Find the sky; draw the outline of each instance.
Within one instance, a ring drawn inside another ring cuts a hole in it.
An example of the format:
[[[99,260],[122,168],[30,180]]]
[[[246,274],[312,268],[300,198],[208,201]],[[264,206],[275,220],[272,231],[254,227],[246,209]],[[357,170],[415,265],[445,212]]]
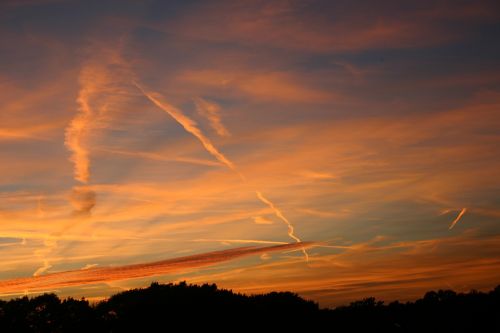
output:
[[[0,4],[0,298],[47,292],[98,300],[120,291],[160,282],[215,283],[221,287],[248,294],[289,290],[328,308],[373,295],[382,300],[413,300],[432,289],[487,290],[500,283],[500,7],[496,1],[264,1],[2,0]]]

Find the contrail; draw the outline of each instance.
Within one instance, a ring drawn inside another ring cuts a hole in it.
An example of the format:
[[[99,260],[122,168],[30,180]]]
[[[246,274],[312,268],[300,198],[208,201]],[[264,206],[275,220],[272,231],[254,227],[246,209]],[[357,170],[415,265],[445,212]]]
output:
[[[285,242],[273,241],[258,240],[236,239],[197,239],[193,241],[196,242],[215,242],[236,243],[241,243],[246,244],[244,243],[257,244],[280,244],[278,245],[289,244]]]
[[[136,151],[127,151],[111,149],[103,148],[94,148],[94,150],[107,153],[134,157],[138,157],[152,160],[161,161],[165,161],[170,162],[170,161],[186,163],[209,166],[221,166],[221,163],[217,161],[199,159],[187,157],[178,156],[170,157],[166,157],[162,155],[155,153],[144,152]]]
[[[294,233],[294,227],[289,221],[283,214],[280,209],[275,206],[270,200],[263,196],[263,195],[260,191],[256,191],[256,195],[260,200],[271,208],[276,216],[284,222],[288,227],[288,236],[293,239],[297,242],[301,242],[301,241]],[[307,261],[309,259],[307,251],[303,248],[302,247],[302,251]]]
[[[205,136],[197,126],[196,122],[186,116],[179,110],[173,106],[169,104],[165,104],[160,101],[161,95],[155,92],[148,92],[143,89],[137,82],[133,82],[142,93],[152,102],[161,109],[168,113],[175,120],[182,125],[185,130],[190,133],[198,139],[209,153],[211,154],[218,160],[232,170],[237,172],[235,167],[233,163],[229,160],[211,143],[210,139]]]
[[[96,49],[91,49],[92,56],[83,65],[80,71],[78,79],[80,89],[76,101],[78,106],[77,113],[66,129],[65,136],[65,144],[71,153],[70,159],[74,165],[74,179],[84,184],[88,183],[90,179],[90,164],[89,149],[87,143],[88,136],[90,131],[102,126],[102,118],[103,114],[107,113],[109,108],[116,108],[118,103],[125,98],[126,87],[121,82],[125,76],[129,75],[128,68],[122,59],[115,51],[111,51],[101,45],[95,45]]]
[[[455,219],[451,224],[449,227],[449,230],[451,230],[457,223],[466,212],[467,210],[467,208],[463,208]]]
[[[235,173],[239,175],[243,182],[246,182],[246,177],[238,171],[233,162],[232,162],[221,153],[212,143],[209,138],[205,136],[197,126],[196,122],[186,116],[178,109],[171,105],[161,101],[162,97],[158,92],[148,92],[140,85],[137,82],[133,81],[137,88],[153,103],[158,107],[166,112],[180,124],[184,127],[185,130],[195,136],[199,140],[209,153]],[[279,209],[268,199],[264,197],[260,191],[256,190],[255,192],[259,200],[266,204],[272,209],[276,216],[282,220],[288,227],[288,235],[297,242],[300,243],[301,241],[294,233],[294,229],[292,225]],[[307,262],[309,258],[305,248],[301,248]]]
[[[35,250],[33,253],[35,256],[41,258],[43,262],[43,265],[36,270],[33,274],[33,276],[38,276],[50,269],[52,267],[47,256],[58,246],[57,241],[58,240],[51,236],[50,237],[45,239],[44,242],[44,248]]]
[[[74,186],[70,197],[70,201],[74,208],[73,215],[76,216],[89,216],[92,209],[96,203],[96,193],[88,186]]]
[[[90,163],[88,150],[84,142],[88,133],[93,113],[88,100],[93,93],[92,87],[85,86],[87,87],[80,89],[77,101],[78,107],[78,112],[66,129],[65,136],[65,144],[72,154],[70,158],[74,165],[74,179],[82,183],[88,183],[90,176]]]
[[[70,159],[74,165],[74,179],[83,184],[88,184],[90,180],[90,163],[89,150],[86,142],[91,129],[95,128],[96,117],[107,109],[107,104],[102,104],[95,110],[92,108],[91,103],[99,89],[107,81],[106,74],[96,68],[91,64],[83,67],[80,73],[79,80],[80,88],[77,99],[78,112],[65,130],[65,145],[71,153]],[[95,193],[90,189],[83,187],[74,187],[71,199],[72,204],[78,206],[77,213],[89,213],[95,204]],[[81,203],[76,202],[82,199]]]
[[[108,110],[109,102],[107,94],[105,99],[99,98],[102,93],[108,93],[113,92],[113,83],[107,66],[102,66],[95,61],[90,61],[83,65],[80,71],[78,79],[79,87],[78,95],[76,100],[77,110],[76,114],[65,130],[65,137],[64,144],[71,153],[70,160],[73,164],[74,179],[84,186],[74,186],[70,197],[70,201],[74,208],[73,216],[89,216],[96,203],[96,193],[87,185],[91,179],[90,164],[90,155],[87,141],[91,130],[96,129],[99,122],[99,117]],[[48,261],[44,259],[44,265],[37,270],[36,274],[40,274],[50,268]],[[56,238],[62,236],[62,231],[51,234]],[[74,221],[70,221],[71,224],[64,228],[66,229],[73,225]],[[57,239],[53,241],[57,243]]]
[[[37,269],[33,274],[33,276],[39,276],[44,272],[53,267],[46,258],[43,262],[43,266]]]
[[[0,280],[0,293],[10,293],[42,290],[99,283],[104,283],[113,281],[147,277],[188,271],[194,268],[198,268],[210,266],[236,259],[248,256],[271,252],[279,252],[311,246],[314,243],[287,243],[278,245],[259,247],[252,246],[235,248],[226,250],[197,254],[189,256],[173,258],[154,262],[142,263],[122,266],[108,267],[89,267],[83,269],[53,273],[31,277],[20,278],[16,278],[8,280]]]
[[[97,79],[93,69],[85,66],[81,71],[79,77],[80,88],[77,99],[78,111],[65,130],[65,145],[71,153],[70,160],[74,166],[74,179],[79,182],[84,184],[88,184],[90,177],[90,164],[89,153],[86,141],[88,134],[94,120],[95,114],[90,104],[90,100],[96,91]],[[90,189],[75,186],[70,200],[75,208],[75,213],[79,215],[83,214],[88,215],[95,204],[95,193]],[[57,239],[47,239],[45,242],[45,249],[35,251],[35,255],[43,258],[43,265],[34,272],[34,276],[38,276],[52,267],[47,257],[53,249],[57,247]],[[60,236],[60,233],[55,233],[51,236]]]

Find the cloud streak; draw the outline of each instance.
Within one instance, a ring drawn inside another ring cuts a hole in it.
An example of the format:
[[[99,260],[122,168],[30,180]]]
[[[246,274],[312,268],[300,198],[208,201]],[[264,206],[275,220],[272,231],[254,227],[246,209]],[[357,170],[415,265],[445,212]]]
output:
[[[185,271],[190,269],[209,266],[243,257],[271,252],[275,252],[292,250],[312,245],[312,243],[291,243],[262,247],[240,247],[227,250],[211,252],[176,258],[153,262],[113,267],[106,267],[98,268],[94,267],[78,270],[47,274],[42,276],[36,276],[29,278],[22,278],[0,281],[0,293],[10,293],[41,290],[74,286],[137,278],[141,278],[172,273]]]

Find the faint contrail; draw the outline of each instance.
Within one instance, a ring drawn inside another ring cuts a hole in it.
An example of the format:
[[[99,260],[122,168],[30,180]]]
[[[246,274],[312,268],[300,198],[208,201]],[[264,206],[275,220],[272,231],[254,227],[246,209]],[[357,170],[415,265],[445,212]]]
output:
[[[90,186],[74,186],[70,197],[70,201],[74,208],[73,213],[74,216],[89,216],[92,209],[96,204],[96,194]]]
[[[135,151],[128,151],[112,149],[102,148],[94,148],[94,150],[107,153],[135,157],[139,157],[152,160],[161,161],[170,161],[186,163],[209,166],[221,166],[222,164],[218,161],[199,159],[187,157],[178,156],[168,157],[155,153]]]
[[[232,162],[221,153],[212,143],[209,138],[205,136],[197,126],[196,122],[191,119],[182,113],[180,110],[169,104],[161,101],[162,97],[159,93],[147,91],[135,81],[133,82],[142,93],[152,102],[161,109],[166,112],[180,124],[184,127],[185,130],[195,136],[199,140],[209,153],[213,155],[218,160],[240,176],[241,180],[245,182],[246,178],[238,171],[233,162]],[[278,218],[280,218],[288,227],[288,235],[297,242],[302,242],[294,233],[294,229],[292,225],[289,221],[275,205],[268,199],[264,197],[260,191],[256,190],[256,194],[260,201],[261,201],[270,207]],[[302,250],[307,261],[308,259],[308,254],[304,247]]]
[[[52,268],[52,266],[46,258],[43,262],[43,266],[37,269],[33,274],[33,276],[39,276],[44,272],[51,268]]]
[[[58,246],[57,242],[57,238],[50,236],[44,240],[44,248],[40,249],[36,249],[33,253],[35,256],[41,258],[43,262],[43,265],[34,271],[33,276],[38,276],[50,269],[52,266],[49,261],[50,260],[46,257]]]
[[[74,179],[80,183],[87,184],[90,179],[90,163],[88,147],[86,145],[86,140],[93,121],[95,114],[90,104],[90,99],[96,91],[96,79],[92,70],[85,66],[80,73],[79,80],[80,88],[77,99],[78,111],[65,130],[65,145],[71,153],[70,159],[74,167]],[[88,215],[95,204],[95,194],[90,188],[74,186],[70,200],[75,208],[74,212],[78,214]],[[38,255],[44,257],[42,266],[35,271],[34,276],[38,276],[52,267],[46,257],[57,245],[57,240],[45,240],[46,250],[38,250]],[[58,237],[61,233],[54,233]]]
[[[289,244],[285,242],[273,241],[258,240],[234,239],[197,239],[193,241],[196,242],[216,242],[235,243],[239,243],[246,244],[244,243],[255,244]]]
[[[229,132],[222,123],[220,115],[220,108],[217,104],[208,101],[202,98],[195,98],[194,100],[198,113],[208,119],[211,126],[216,132],[219,136],[230,136]]]
[[[107,109],[107,105],[101,103],[96,111],[91,106],[91,101],[95,96],[98,91],[104,84],[108,80],[106,72],[101,71],[91,64],[83,67],[80,73],[79,80],[80,88],[77,99],[78,109],[77,113],[66,129],[65,136],[65,144],[71,153],[70,159],[74,165],[74,179],[83,184],[88,184],[90,177],[90,163],[89,150],[86,143],[90,130],[95,127],[95,123],[98,115]],[[95,194],[90,188],[82,187],[74,187],[71,199],[72,204],[76,207],[75,212],[79,215],[83,213],[88,215],[95,204]]]
[[[451,230],[457,223],[466,212],[467,210],[467,208],[463,208],[455,219],[451,224],[449,227],[449,230]]]

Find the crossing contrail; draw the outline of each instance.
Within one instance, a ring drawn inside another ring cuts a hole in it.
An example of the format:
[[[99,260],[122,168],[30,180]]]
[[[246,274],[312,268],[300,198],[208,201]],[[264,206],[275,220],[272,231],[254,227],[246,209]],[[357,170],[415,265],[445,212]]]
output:
[[[197,126],[196,122],[185,115],[180,110],[168,103],[164,102],[160,93],[147,91],[135,81],[133,82],[142,93],[146,97],[155,105],[167,113],[182,126],[189,133],[190,133],[198,139],[209,153],[231,170],[240,176],[243,182],[246,182],[246,178],[237,169],[234,163],[231,161],[215,147],[209,138],[205,136]],[[278,208],[257,189],[255,192],[258,199],[269,207],[279,219],[281,219],[288,227],[288,236],[298,243],[301,242],[300,238],[295,235],[293,226]],[[302,248],[306,261],[308,261],[308,255],[306,249]]]

